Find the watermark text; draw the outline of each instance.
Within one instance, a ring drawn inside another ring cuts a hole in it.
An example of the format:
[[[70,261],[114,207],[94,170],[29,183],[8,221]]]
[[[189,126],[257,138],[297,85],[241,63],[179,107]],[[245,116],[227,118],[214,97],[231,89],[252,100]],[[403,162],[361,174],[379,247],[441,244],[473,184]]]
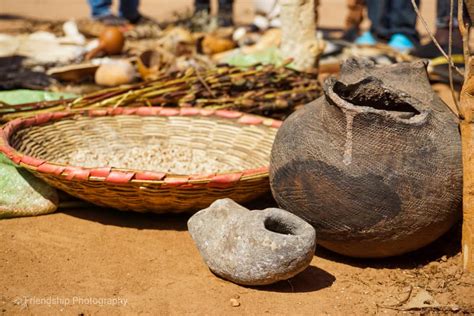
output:
[[[87,297],[75,296],[69,297],[49,296],[45,297],[27,296],[21,296],[14,299],[14,303],[18,305],[24,306],[33,305],[46,305],[50,306],[55,305],[60,305],[64,306],[73,305],[84,305],[107,306],[126,306],[128,302],[128,299],[119,297]]]

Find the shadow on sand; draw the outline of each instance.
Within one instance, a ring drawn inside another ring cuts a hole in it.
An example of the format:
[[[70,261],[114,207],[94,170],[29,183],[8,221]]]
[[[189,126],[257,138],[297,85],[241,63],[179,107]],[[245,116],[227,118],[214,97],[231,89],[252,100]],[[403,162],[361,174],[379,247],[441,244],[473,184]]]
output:
[[[133,228],[143,230],[168,230],[183,231],[187,230],[187,221],[191,214],[163,214],[143,213],[119,211],[119,210],[104,208],[92,205],[88,207],[77,209],[62,209],[61,212],[68,215],[79,218],[100,223],[106,225],[110,225]]]
[[[61,208],[59,212],[72,216],[101,223],[105,225],[111,225],[141,229],[148,229],[171,230],[182,231],[187,230],[187,222],[193,213],[183,213],[179,214],[169,213],[165,214],[143,213],[128,211],[121,211],[108,208],[104,208],[83,202],[60,191],[62,205],[69,205],[71,206]],[[276,203],[273,199],[270,193],[269,193],[253,201],[243,204],[250,209],[263,209],[269,207],[278,207]],[[80,207],[73,207],[79,202]]]
[[[333,275],[319,268],[310,265],[305,270],[289,280],[277,282],[277,283],[269,285],[257,287],[250,287],[261,291],[275,292],[286,293],[301,293],[318,291],[319,290],[330,287],[335,281],[336,279]]]
[[[294,277],[287,280],[277,282],[273,284],[260,286],[251,286],[239,285],[250,289],[269,292],[290,293],[301,293],[317,291],[331,286],[335,282],[336,278],[331,274],[319,268],[310,265],[303,271]],[[218,278],[227,281],[218,275],[212,272],[212,269],[211,272]]]
[[[455,256],[461,252],[461,238],[462,226],[460,221],[455,226],[442,236],[430,244],[418,250],[402,255],[393,257],[368,259],[366,258],[353,258],[340,255],[324,248],[322,246],[318,246],[316,250],[316,256],[329,260],[338,262],[362,268],[371,267],[369,268],[404,269],[411,269],[423,266],[431,262],[439,260],[445,255],[447,258]]]

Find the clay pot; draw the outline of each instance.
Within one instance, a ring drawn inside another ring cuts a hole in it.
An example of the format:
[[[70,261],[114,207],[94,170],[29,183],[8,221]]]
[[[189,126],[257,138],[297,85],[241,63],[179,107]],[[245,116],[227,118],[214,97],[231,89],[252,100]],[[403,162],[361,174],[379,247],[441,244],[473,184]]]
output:
[[[272,191],[280,207],[301,217],[312,224],[318,232],[318,242],[325,247],[342,254],[358,257],[383,257],[397,255],[417,249],[437,239],[457,221],[460,215],[462,195],[462,178],[461,145],[456,117],[432,90],[427,77],[425,64],[421,61],[413,63],[404,63],[382,68],[377,67],[371,62],[351,59],[342,65],[340,81],[333,78],[327,79],[324,86],[324,95],[293,114],[284,122],[276,137],[271,156],[270,178]]]

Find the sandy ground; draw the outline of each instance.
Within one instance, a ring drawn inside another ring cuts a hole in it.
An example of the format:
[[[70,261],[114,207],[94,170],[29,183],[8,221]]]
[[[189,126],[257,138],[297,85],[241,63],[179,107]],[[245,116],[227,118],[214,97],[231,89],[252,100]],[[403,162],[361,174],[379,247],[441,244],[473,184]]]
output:
[[[381,260],[361,260],[344,258],[319,247],[309,268],[291,280],[260,288],[242,287],[218,278],[207,269],[186,229],[187,215],[160,215],[128,213],[93,207],[83,209],[65,210],[46,216],[0,220],[0,312],[6,315],[15,314],[47,315],[64,314],[70,315],[141,314],[202,314],[211,315],[234,314],[294,314],[305,315],[326,314],[337,315],[398,314],[406,302],[413,302],[417,294],[429,293],[441,306],[413,312],[474,313],[474,276],[462,273],[461,264],[459,225],[438,241],[412,254],[400,257]],[[86,17],[89,12],[84,0],[51,0],[0,0],[0,12],[46,18]],[[143,0],[142,9],[149,14],[166,20],[173,11],[191,7],[191,1],[179,0],[171,1]],[[345,13],[344,0],[322,1],[321,26],[340,27]],[[249,1],[237,1],[238,17],[242,20],[249,19],[251,13]],[[423,1],[428,21],[434,16],[434,1]],[[436,87],[449,102],[450,95],[445,88]],[[241,306],[231,306],[231,299],[235,299]]]
[[[62,313],[79,315],[132,314],[187,314],[191,313],[212,315],[225,314],[293,314],[306,315],[323,314],[342,315],[355,314],[360,315],[382,313],[393,314],[399,312],[391,309],[424,289],[443,307],[435,310],[474,312],[474,276],[461,273],[459,247],[459,228],[455,229],[439,241],[411,255],[383,260],[360,260],[344,258],[319,248],[309,268],[291,280],[260,288],[242,287],[218,278],[207,269],[186,229],[187,215],[161,215],[126,213],[108,209],[91,208],[79,210],[68,210],[46,216],[5,220],[0,221],[0,312],[7,314],[30,314],[49,315]],[[241,306],[231,307],[231,298],[237,299]]]

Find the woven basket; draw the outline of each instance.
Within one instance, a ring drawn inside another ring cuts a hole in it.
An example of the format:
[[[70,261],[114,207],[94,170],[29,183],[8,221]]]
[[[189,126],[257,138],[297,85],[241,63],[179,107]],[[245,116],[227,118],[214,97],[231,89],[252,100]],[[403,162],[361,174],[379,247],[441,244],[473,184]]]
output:
[[[174,108],[142,107],[138,108],[116,108],[82,111],[78,113],[64,112],[47,113],[24,119],[16,119],[6,124],[0,132],[0,150],[16,163],[26,168],[53,186],[75,196],[101,206],[140,212],[189,212],[205,208],[216,199],[227,197],[241,203],[254,199],[269,190],[268,165],[271,148],[280,121],[226,110],[216,111],[191,108]]]

